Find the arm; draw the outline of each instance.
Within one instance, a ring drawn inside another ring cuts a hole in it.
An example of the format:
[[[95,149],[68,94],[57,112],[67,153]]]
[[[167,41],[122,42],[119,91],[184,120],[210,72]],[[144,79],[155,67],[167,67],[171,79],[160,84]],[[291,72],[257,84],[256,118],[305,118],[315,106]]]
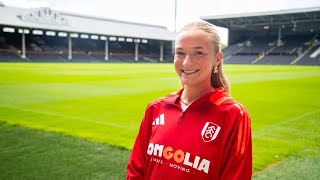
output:
[[[221,180],[237,179],[246,180],[251,179],[252,173],[252,143],[251,130],[250,119],[248,114],[246,110],[243,106],[239,104],[235,104],[236,108],[231,118],[235,118],[235,126],[231,132],[226,149],[225,150],[223,164],[224,165],[221,174]]]
[[[151,132],[151,127],[147,124],[151,124],[147,122],[148,118],[148,114],[146,111],[145,117],[144,117],[140,126],[139,132],[136,138],[135,143],[130,156],[127,167],[127,175],[126,179],[129,180],[143,180],[145,175],[145,165],[146,157],[147,147]]]

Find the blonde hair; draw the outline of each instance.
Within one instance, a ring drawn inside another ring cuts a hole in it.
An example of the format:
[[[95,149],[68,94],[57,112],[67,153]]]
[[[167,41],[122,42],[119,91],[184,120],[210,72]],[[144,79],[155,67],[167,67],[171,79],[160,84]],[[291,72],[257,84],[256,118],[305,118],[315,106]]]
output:
[[[214,46],[214,50],[217,55],[218,55],[219,52],[221,52],[220,44],[221,44],[219,35],[217,31],[213,25],[207,22],[199,21],[195,21],[197,22],[192,22],[185,25],[180,31],[181,33],[182,31],[197,30],[195,29],[201,30],[209,34],[212,40],[212,42]],[[223,65],[223,59],[221,59],[221,63],[218,66],[218,73],[213,73],[213,71],[212,70],[211,79],[211,85],[215,88],[224,87],[225,91],[229,94],[230,92],[230,88],[229,83],[224,73],[223,72],[222,63]]]

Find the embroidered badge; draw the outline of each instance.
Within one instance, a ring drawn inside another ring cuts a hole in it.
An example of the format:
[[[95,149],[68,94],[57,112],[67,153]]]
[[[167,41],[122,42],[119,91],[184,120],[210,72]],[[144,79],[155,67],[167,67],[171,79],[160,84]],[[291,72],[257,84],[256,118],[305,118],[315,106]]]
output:
[[[217,136],[221,128],[221,127],[211,122],[206,122],[206,123],[203,129],[202,130],[201,134],[202,136],[202,140],[203,138],[204,142],[209,142],[214,140]]]

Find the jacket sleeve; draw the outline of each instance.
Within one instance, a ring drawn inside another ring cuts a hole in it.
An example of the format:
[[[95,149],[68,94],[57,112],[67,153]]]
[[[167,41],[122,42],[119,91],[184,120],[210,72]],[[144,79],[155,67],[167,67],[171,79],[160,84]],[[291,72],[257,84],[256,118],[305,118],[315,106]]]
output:
[[[148,143],[151,135],[151,125],[148,121],[150,114],[149,112],[148,114],[148,107],[145,114],[145,115],[141,123],[140,128],[133,147],[128,163],[127,168],[127,175],[126,179],[129,180],[143,180],[145,175],[145,170],[146,156]]]
[[[250,118],[246,109],[240,104],[237,103],[233,105],[236,106],[231,114],[231,118],[233,118],[234,126],[230,132],[230,135],[225,150],[223,160],[223,168],[221,174],[221,180],[235,180],[239,179],[243,180],[247,180],[251,179],[252,173],[252,142],[251,131]]]

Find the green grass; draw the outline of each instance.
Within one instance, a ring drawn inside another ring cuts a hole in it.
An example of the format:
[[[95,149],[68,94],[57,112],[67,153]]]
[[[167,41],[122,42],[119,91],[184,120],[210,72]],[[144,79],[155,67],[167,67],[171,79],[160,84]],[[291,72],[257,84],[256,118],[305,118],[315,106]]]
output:
[[[0,179],[28,179],[32,180],[41,179],[99,179],[125,179],[125,170],[123,167],[126,163],[130,153],[126,150],[120,149],[96,143],[85,141],[77,138],[67,137],[54,133],[45,133],[40,131],[36,131],[14,126],[10,126],[0,122],[0,163]]]
[[[319,179],[320,171],[320,153],[318,152],[317,156],[311,156],[299,157],[291,156],[276,164],[271,166],[263,171],[255,173],[252,179],[262,180],[279,179],[291,179],[300,180],[302,179],[315,180]]]
[[[166,69],[164,65],[159,65],[160,70],[155,69],[157,66],[147,64],[143,65],[131,64],[128,65],[122,64],[25,64],[1,64],[0,69],[1,82],[0,83],[0,117],[5,121],[11,124],[20,124],[27,127],[59,132],[127,148],[131,148],[134,139],[147,103],[161,94],[163,95],[178,88],[178,82],[174,75],[172,69]],[[104,134],[115,134],[112,136],[107,136]]]
[[[13,131],[6,139],[17,139],[19,133],[15,134],[16,128],[9,125],[19,125],[28,128],[60,133],[66,135],[85,139],[96,142],[87,146],[109,148],[108,152],[116,153],[120,152],[125,155],[117,157],[120,164],[116,173],[108,176],[107,170],[98,168],[100,175],[89,175],[88,178],[111,177],[119,173],[122,178],[129,152],[106,146],[109,145],[131,149],[147,103],[154,99],[165,95],[180,88],[180,84],[171,64],[70,64],[0,63],[0,121],[5,122],[2,128]],[[294,171],[294,167],[300,165],[307,168],[307,159],[319,159],[320,126],[320,67],[304,66],[289,66],[225,65],[225,71],[232,85],[232,96],[247,107],[251,116],[253,136],[253,146],[254,168],[257,172],[256,179],[270,176],[265,171],[259,172],[268,165],[279,162],[281,163],[267,170],[277,171],[291,163],[295,164],[289,172]],[[16,162],[21,155],[17,149],[24,145],[16,146],[7,142],[0,146],[0,160],[5,159],[6,155],[2,153],[8,147],[12,152],[12,156],[7,155],[9,160]],[[82,175],[67,166],[67,170],[51,169],[53,172],[50,177],[60,176],[58,172],[71,179],[76,179]],[[34,170],[40,168],[41,163],[34,154],[27,158],[18,169],[24,169],[28,162],[34,158],[39,164],[34,166]],[[86,151],[76,146],[74,152],[61,151],[61,159],[73,154]],[[40,140],[46,134],[21,128],[21,132],[27,131]],[[39,148],[39,141],[30,141],[30,145],[34,144],[29,151],[31,154]],[[77,167],[84,168],[86,163],[95,164],[95,160],[89,158]],[[6,168],[10,175],[15,174],[14,162]],[[73,140],[66,140],[70,146],[77,144],[78,139],[70,138]],[[25,170],[20,177],[25,173],[36,177],[36,173]],[[112,164],[109,156],[104,156],[106,163]],[[0,170],[5,167],[1,163]],[[283,177],[279,172],[277,177]],[[59,150],[58,146],[53,148]],[[48,147],[53,146],[48,143]],[[9,175],[4,178],[8,179]]]

